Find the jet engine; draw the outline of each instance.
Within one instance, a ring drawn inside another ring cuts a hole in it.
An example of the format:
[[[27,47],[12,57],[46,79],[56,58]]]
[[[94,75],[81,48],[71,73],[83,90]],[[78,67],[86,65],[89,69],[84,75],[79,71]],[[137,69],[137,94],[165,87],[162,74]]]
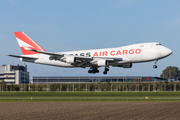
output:
[[[72,56],[67,56],[66,58],[66,62],[69,63],[76,63],[76,57]]]
[[[123,64],[122,67],[125,68],[131,68],[132,67],[132,63],[126,63],[128,64]]]
[[[132,63],[126,63],[128,64],[118,65],[118,67],[128,68],[131,68],[132,67]]]
[[[107,66],[108,64],[107,60],[98,60],[97,63],[98,66]]]

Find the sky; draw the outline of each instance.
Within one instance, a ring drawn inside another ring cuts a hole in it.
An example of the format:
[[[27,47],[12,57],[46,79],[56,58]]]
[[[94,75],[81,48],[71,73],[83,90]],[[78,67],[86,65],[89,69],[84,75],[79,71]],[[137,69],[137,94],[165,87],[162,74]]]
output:
[[[30,37],[46,50],[50,52],[59,52],[77,50],[95,49],[119,47],[136,43],[153,42],[158,42],[174,51],[173,54],[168,57],[158,61],[158,69],[153,69],[154,62],[139,63],[133,64],[132,68],[126,68],[111,67],[110,70],[106,76],[159,76],[166,67],[173,66],[180,68],[179,62],[180,58],[179,52],[180,50],[179,44],[180,45],[180,1],[178,0],[103,0],[52,0],[54,1],[46,0],[2,0],[0,6],[0,42],[1,40],[0,49],[0,65],[9,64],[17,65],[18,64],[23,65],[24,63],[18,59],[7,56],[8,54],[19,55],[22,54],[13,32],[22,31]],[[65,68],[43,65],[30,63],[26,63],[31,77],[36,76],[104,76],[103,73],[104,67],[100,68],[100,73],[96,74],[88,74],[87,72],[89,68]]]

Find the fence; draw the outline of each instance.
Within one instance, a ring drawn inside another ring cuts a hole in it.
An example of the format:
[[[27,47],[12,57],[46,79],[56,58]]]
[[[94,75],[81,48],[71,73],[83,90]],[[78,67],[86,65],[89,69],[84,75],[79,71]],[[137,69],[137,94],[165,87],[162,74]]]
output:
[[[109,83],[70,83],[52,84],[29,84],[13,85],[15,84],[8,85],[4,84],[0,84],[0,92],[7,91],[45,91],[50,92],[48,91],[61,92],[73,92],[82,91],[87,92],[91,91],[98,92],[104,91],[117,92],[130,92],[128,91],[137,92],[148,91],[148,92],[152,91],[156,92],[157,91],[162,91],[160,92],[167,91],[179,91],[180,89],[180,82],[161,82],[143,83],[122,83],[118,82],[114,83],[107,82]]]

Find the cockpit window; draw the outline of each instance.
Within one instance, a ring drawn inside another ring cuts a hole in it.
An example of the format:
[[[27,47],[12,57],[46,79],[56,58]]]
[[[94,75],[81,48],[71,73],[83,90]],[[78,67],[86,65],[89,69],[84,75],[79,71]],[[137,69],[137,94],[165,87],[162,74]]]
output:
[[[158,43],[160,44],[156,44],[156,46],[161,45],[163,44]]]

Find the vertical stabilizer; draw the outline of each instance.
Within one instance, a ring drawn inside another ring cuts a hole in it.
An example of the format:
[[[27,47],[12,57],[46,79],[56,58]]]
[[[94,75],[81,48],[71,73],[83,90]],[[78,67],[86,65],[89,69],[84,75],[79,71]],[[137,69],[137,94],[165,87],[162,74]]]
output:
[[[47,51],[44,49],[39,45],[35,42],[29,37],[24,33],[22,31],[20,32],[14,32],[15,35],[19,45],[23,54],[24,55],[35,54],[39,54],[41,53],[34,52],[27,49],[28,48],[41,51]]]

